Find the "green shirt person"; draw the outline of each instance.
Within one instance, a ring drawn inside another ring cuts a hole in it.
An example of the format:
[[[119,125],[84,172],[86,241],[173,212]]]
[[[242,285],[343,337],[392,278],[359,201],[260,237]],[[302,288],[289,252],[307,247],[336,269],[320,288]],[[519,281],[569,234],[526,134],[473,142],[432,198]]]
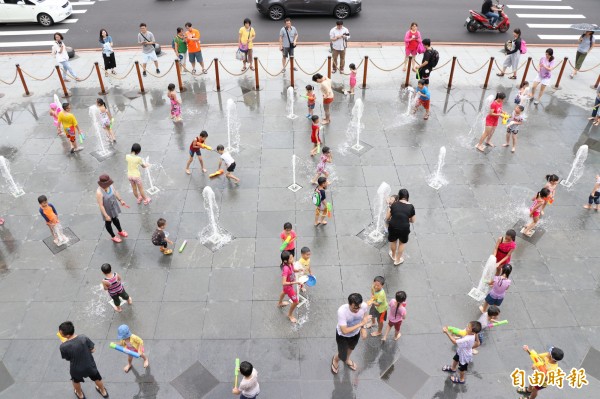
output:
[[[185,38],[184,30],[182,27],[178,27],[176,36],[172,39],[172,47],[177,56],[180,61],[180,64],[185,71],[186,65],[186,59],[185,55],[187,52],[187,44]]]

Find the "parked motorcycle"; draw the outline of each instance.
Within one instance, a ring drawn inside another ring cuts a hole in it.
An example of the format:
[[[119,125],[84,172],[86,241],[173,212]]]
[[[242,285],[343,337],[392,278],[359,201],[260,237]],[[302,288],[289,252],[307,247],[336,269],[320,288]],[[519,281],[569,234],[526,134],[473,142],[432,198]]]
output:
[[[495,27],[490,23],[486,16],[478,12],[473,10],[469,10],[470,16],[466,20],[465,25],[468,32],[473,33],[477,31],[485,31],[483,30],[498,31],[504,33],[508,31],[510,27],[510,22],[508,16],[504,12],[504,5],[496,4],[495,7],[499,9],[500,19]]]

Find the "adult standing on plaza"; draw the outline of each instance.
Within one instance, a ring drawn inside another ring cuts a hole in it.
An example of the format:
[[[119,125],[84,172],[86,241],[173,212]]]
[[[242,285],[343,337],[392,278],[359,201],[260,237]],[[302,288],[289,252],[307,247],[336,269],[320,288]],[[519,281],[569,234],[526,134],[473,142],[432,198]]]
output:
[[[532,87],[531,97],[535,99],[535,94],[537,86],[541,84],[540,92],[538,98],[533,101],[536,106],[539,102],[544,92],[546,87],[551,83],[552,71],[554,67],[554,62],[553,49],[549,47],[546,51],[544,56],[540,59],[538,67],[538,74],[534,80]]]
[[[350,37],[349,30],[343,26],[343,20],[338,20],[335,27],[331,29],[329,34],[332,47],[333,68],[332,73],[335,73],[338,69],[342,73],[344,72],[346,48],[347,48],[347,41]]]
[[[108,76],[108,72],[109,70],[112,74],[116,74],[115,70],[116,66],[116,62],[113,47],[114,45],[112,37],[108,34],[106,29],[101,29],[99,35],[99,42],[102,49],[102,53],[104,64],[105,76]]]
[[[595,43],[594,31],[588,31],[582,34],[578,40],[579,45],[577,49],[576,56],[575,68],[570,75],[572,79],[576,75],[581,68],[584,61],[586,57],[592,49]]]
[[[95,344],[86,335],[76,335],[73,323],[69,321],[65,321],[59,325],[59,333],[65,340],[59,347],[62,358],[70,362],[70,374],[75,394],[77,398],[84,399],[85,395],[81,388],[81,383],[84,382],[84,378],[89,378],[95,382],[95,390],[104,398],[108,398],[109,395],[103,383],[102,378],[97,368],[93,355],[95,348]]]
[[[96,192],[96,199],[103,218],[105,222],[105,227],[114,242],[117,243],[123,242],[121,238],[115,235],[112,226],[113,223],[118,231],[118,235],[122,237],[126,237],[129,235],[122,228],[118,217],[121,212],[120,206],[126,206],[125,202],[120,195],[112,185],[114,181],[106,174],[104,174],[99,177],[98,183],[99,187]]]
[[[52,52],[55,57],[58,64],[61,65],[62,69],[63,80],[66,82],[71,82],[68,78],[67,72],[77,80],[75,81],[80,81],[76,74],[70,65],[69,61],[69,57],[68,53],[67,48],[64,42],[64,38],[62,34],[58,32],[54,34],[54,43],[52,46]]]
[[[368,307],[359,293],[353,293],[348,296],[348,303],[339,307],[337,311],[337,317],[338,321],[336,331],[337,354],[333,356],[332,360],[331,369],[334,374],[338,373],[340,360],[346,364],[351,370],[355,371],[357,367],[356,363],[350,360],[351,353],[355,348],[361,335],[365,339],[367,335],[364,327],[367,323],[369,318]]]
[[[279,38],[280,51],[282,51],[282,72],[285,72],[286,59],[290,56],[294,57],[294,49],[297,45],[298,33],[296,28],[292,24],[290,18],[286,18],[284,27],[282,27],[280,31]],[[294,69],[296,71],[298,70],[295,66]]]
[[[429,79],[431,71],[433,70],[432,59],[434,55],[434,51],[431,47],[431,40],[427,38],[422,40],[422,43],[425,49],[420,65],[415,59],[415,66],[412,68],[414,72],[418,72],[416,76],[417,80],[424,80],[425,85],[428,86],[429,84]]]
[[[502,78],[505,74],[505,72],[508,67],[512,68],[513,75],[508,78],[511,79],[517,79],[517,73],[518,65],[521,53],[521,30],[517,27],[513,32],[513,39],[509,41],[511,44],[510,49],[506,53],[507,57],[505,58],[501,72],[496,75]]]
[[[243,26],[239,30],[239,35],[238,39],[239,49],[243,54],[243,60],[242,58],[243,65],[242,72],[245,72],[247,68],[245,64],[249,63],[249,69],[254,70],[252,57],[253,49],[253,41],[256,35],[255,31],[253,27],[251,27],[251,21],[249,18],[245,18],[243,22]]]
[[[319,83],[321,92],[323,97],[323,108],[325,113],[325,117],[322,121],[322,125],[330,124],[330,108],[332,103],[334,99],[334,95],[331,84],[332,84],[331,79],[322,75],[317,73],[312,78],[313,82]]]
[[[187,29],[186,34],[187,47],[189,59],[192,67],[192,74],[195,74],[196,72],[195,66],[197,61],[201,65],[202,69],[202,74],[206,74],[206,71],[203,60],[200,43],[200,34],[199,30],[193,28],[191,23],[187,22],[185,25],[186,29]]]
[[[185,37],[184,29],[181,27],[177,27],[176,34],[172,41],[172,47],[176,55],[179,60],[180,65],[182,69],[181,73],[185,73],[186,65],[186,54],[188,49]]]
[[[142,44],[142,55],[143,57],[142,61],[143,75],[145,78],[147,75],[146,70],[146,66],[149,61],[153,61],[156,68],[156,73],[159,74],[160,73],[157,56],[155,50],[156,41],[154,36],[151,32],[147,30],[147,25],[144,23],[140,23],[140,31],[138,34],[138,44]]]
[[[404,40],[405,44],[405,58],[402,71],[407,71],[407,66],[408,57],[411,56],[415,58],[419,51],[424,52],[421,35],[418,29],[418,25],[416,22],[412,22],[408,31],[406,32]]]
[[[405,245],[408,241],[410,230],[410,224],[415,222],[415,208],[409,201],[409,193],[407,189],[400,189],[398,193],[399,200],[390,205],[387,214],[387,219],[390,220],[388,231],[388,240],[390,244],[390,249],[389,254],[397,267],[404,262],[403,254]]]

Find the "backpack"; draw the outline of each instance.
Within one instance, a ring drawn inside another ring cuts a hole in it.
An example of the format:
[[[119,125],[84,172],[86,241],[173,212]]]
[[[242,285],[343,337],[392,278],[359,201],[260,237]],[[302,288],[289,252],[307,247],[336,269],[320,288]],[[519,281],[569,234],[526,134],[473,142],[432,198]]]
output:
[[[315,206],[319,207],[321,204],[321,195],[318,189],[318,187],[314,192],[313,194],[312,201]]]
[[[436,50],[432,48],[431,51],[432,53],[429,61],[429,65],[431,68],[432,69],[436,67],[438,65],[439,61],[439,52]]]
[[[527,50],[527,46],[525,40],[521,39],[520,52],[522,54],[526,54]]]

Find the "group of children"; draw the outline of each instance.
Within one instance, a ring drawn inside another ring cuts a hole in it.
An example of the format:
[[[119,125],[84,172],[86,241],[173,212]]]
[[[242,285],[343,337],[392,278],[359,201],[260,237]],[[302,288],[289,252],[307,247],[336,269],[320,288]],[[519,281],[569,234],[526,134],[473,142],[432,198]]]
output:
[[[189,158],[186,165],[185,171],[189,176],[191,173],[190,167],[195,155],[199,162],[203,173],[208,172],[205,168],[201,152],[201,148],[212,152],[212,148],[205,143],[208,137],[208,132],[202,130],[199,135],[195,137],[189,147]],[[216,176],[222,173],[221,165],[225,162],[226,170],[225,175],[227,179],[233,180],[234,182],[239,183],[240,179],[233,174],[236,167],[236,163],[229,151],[225,151],[225,147],[221,144],[216,147],[216,151],[220,157],[217,169],[218,171],[211,175],[211,177]]]
[[[531,237],[535,232],[535,228],[539,222],[540,218],[544,214],[544,210],[548,204],[552,204],[554,200],[556,189],[560,181],[559,177],[554,174],[546,175],[546,183],[542,189],[536,193],[536,194],[532,199],[532,203],[529,209],[529,214],[531,221],[522,228],[520,232],[527,237]]]

